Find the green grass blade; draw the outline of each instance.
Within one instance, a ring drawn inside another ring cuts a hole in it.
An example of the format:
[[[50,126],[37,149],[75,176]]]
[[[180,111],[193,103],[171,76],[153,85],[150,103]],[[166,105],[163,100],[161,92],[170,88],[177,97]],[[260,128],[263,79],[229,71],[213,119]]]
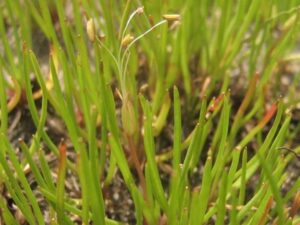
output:
[[[150,175],[152,178],[153,185],[155,190],[154,194],[162,207],[166,212],[168,207],[164,192],[159,175],[158,169],[155,160],[155,149],[153,137],[152,124],[152,113],[151,113],[149,104],[142,95],[141,98],[141,102],[143,109],[145,117],[144,126],[144,142],[145,150],[147,158],[147,164],[149,165]]]

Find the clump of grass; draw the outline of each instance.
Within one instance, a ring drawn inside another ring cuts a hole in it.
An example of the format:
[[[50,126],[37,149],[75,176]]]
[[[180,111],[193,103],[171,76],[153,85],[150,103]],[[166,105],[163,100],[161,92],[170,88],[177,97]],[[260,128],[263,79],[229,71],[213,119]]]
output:
[[[279,69],[283,60],[287,61],[298,58],[289,54],[298,41],[299,2],[295,0],[287,1],[233,1],[171,1],[162,5],[146,1],[128,1],[120,6],[114,1],[22,1],[13,4],[7,0],[0,5],[0,31],[2,48],[0,52],[0,104],[1,108],[0,147],[0,183],[8,194],[0,196],[1,216],[5,224],[16,224],[21,223],[6,203],[10,197],[28,224],[45,224],[51,221],[56,224],[74,224],[74,215],[84,224],[122,224],[122,222],[107,217],[104,191],[111,183],[119,170],[134,203],[135,224],[299,224],[299,177],[285,194],[281,187],[288,178],[287,167],[300,151],[293,141],[299,130],[299,125],[292,131],[292,109],[300,100],[290,94],[279,98],[279,93],[270,91],[280,78]],[[9,138],[11,113],[23,104],[27,106],[35,127],[31,140],[19,140],[19,146],[15,146]],[[66,140],[56,143],[45,128],[51,106],[66,126]],[[44,63],[34,51],[37,38],[37,29],[49,44],[49,62]],[[80,198],[76,199],[67,192],[66,185],[70,173],[76,178],[80,187]],[[57,167],[53,167],[47,160],[46,154],[54,154],[57,160]],[[167,139],[166,130],[172,130],[172,143],[162,148]],[[289,84],[294,93],[297,89],[298,74]],[[29,172],[38,186],[33,188],[28,177]],[[166,185],[161,175],[167,173],[171,176]],[[18,156],[16,148],[20,148],[22,154]],[[33,88],[34,80],[38,86],[38,90]],[[65,7],[70,7],[72,12],[68,13]],[[46,213],[51,218],[45,222]],[[200,177],[199,181],[194,178],[195,174]],[[148,68],[140,73],[141,67]],[[241,88],[240,80],[245,81]],[[49,70],[44,73],[43,66]],[[278,149],[290,149],[284,152]]]

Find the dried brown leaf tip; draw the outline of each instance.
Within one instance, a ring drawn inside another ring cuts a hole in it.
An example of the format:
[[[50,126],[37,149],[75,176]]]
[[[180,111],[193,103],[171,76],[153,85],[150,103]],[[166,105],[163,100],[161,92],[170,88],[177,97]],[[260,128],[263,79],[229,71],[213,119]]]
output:
[[[271,119],[273,117],[277,110],[277,103],[273,103],[269,110],[266,112],[262,120],[259,122],[258,126],[262,127],[261,128],[265,126]]]
[[[65,158],[66,157],[66,153],[67,147],[64,140],[62,139],[60,143],[58,148],[60,153],[61,158]]]
[[[151,26],[154,26],[155,22],[154,24],[154,19],[153,15],[149,15],[148,18],[149,22]]]
[[[295,196],[293,202],[292,207],[290,211],[290,217],[292,217],[292,218],[297,215],[299,215],[298,212],[300,208],[300,191],[298,191]]]
[[[121,46],[124,47],[128,46],[133,40],[134,38],[132,35],[128,34],[122,39],[121,44]]]
[[[273,201],[273,197],[271,196],[268,201],[264,210],[264,212],[260,219],[259,223],[257,224],[260,225],[266,224],[265,223],[268,217]]]
[[[62,139],[58,147],[59,153],[59,173],[63,173],[64,167],[65,167],[66,157],[67,147],[63,139]]]
[[[208,111],[209,112],[211,113],[215,111],[222,102],[224,98],[225,94],[224,92],[222,93],[218,96],[218,97],[214,99],[211,105],[209,106]]]

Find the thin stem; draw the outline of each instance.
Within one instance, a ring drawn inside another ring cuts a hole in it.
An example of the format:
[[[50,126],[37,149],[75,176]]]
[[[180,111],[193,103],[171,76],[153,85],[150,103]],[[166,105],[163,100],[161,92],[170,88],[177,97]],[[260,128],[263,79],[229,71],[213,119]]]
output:
[[[136,38],[129,44],[125,50],[123,55],[122,58],[121,63],[123,66],[124,62],[124,58],[126,54],[133,45],[140,39],[149,33],[156,28],[160,26],[165,23],[167,23],[167,20],[164,20],[160,21],[160,22],[156,24],[152,27],[140,35]]]

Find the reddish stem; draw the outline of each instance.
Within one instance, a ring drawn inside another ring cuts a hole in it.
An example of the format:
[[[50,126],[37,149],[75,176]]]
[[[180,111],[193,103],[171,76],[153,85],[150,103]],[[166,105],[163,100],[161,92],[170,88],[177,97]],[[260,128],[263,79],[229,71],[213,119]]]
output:
[[[214,112],[223,100],[225,95],[225,93],[221,93],[213,102],[211,105],[210,107],[209,105],[208,112],[212,112],[210,113]]]
[[[273,103],[271,107],[266,113],[262,120],[259,122],[258,126],[262,128],[263,127],[268,123],[276,112],[277,110],[277,104],[275,103]]]

